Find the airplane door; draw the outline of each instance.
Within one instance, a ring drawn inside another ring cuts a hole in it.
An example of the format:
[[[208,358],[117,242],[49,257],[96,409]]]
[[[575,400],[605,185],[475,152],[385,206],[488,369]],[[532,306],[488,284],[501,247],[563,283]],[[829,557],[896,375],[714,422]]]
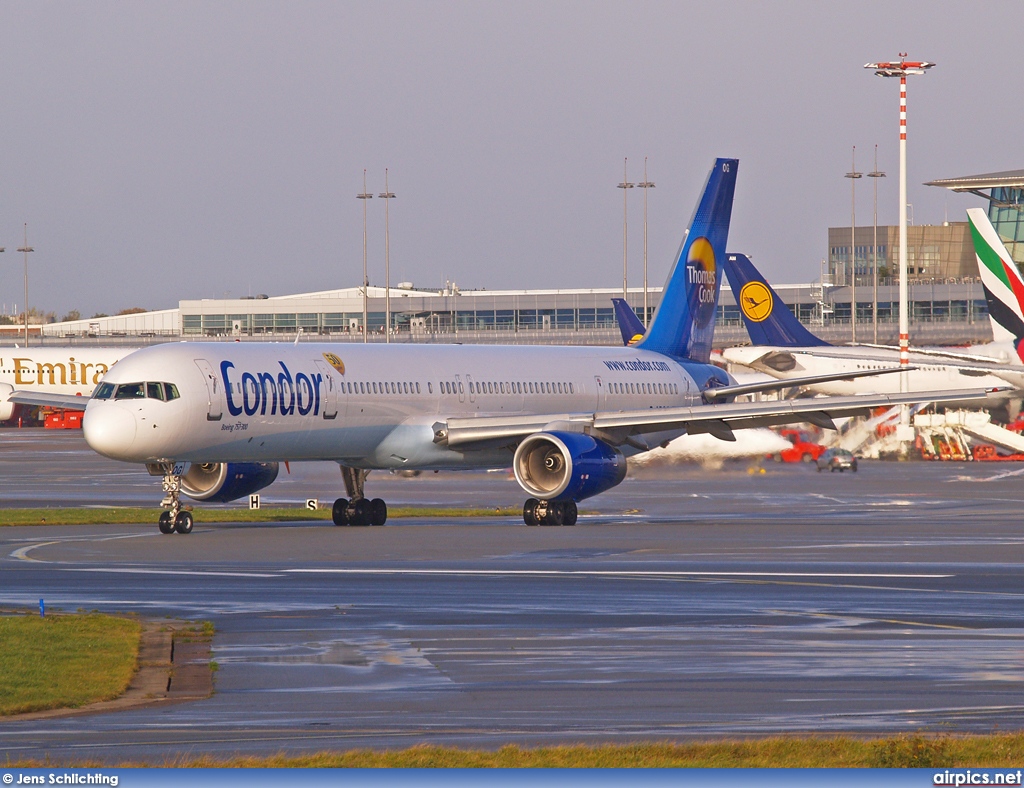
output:
[[[457,385],[458,390],[459,402],[464,404],[465,400],[465,391],[461,376],[457,375],[455,377]]]
[[[471,403],[475,402],[475,388],[472,379],[471,375],[467,374],[466,376],[466,380],[469,392],[469,399]]]
[[[608,411],[607,392],[607,384],[601,376],[595,376],[595,387],[597,399],[596,410],[601,411]]]
[[[207,421],[219,421],[223,415],[223,409],[221,404],[222,394],[222,383],[211,365],[206,359],[193,359],[204,376],[208,393],[208,406]]]
[[[335,419],[338,414],[339,392],[341,385],[337,371],[327,365],[324,361],[316,360],[315,364],[323,376],[322,387],[322,410],[323,418],[327,420]]]

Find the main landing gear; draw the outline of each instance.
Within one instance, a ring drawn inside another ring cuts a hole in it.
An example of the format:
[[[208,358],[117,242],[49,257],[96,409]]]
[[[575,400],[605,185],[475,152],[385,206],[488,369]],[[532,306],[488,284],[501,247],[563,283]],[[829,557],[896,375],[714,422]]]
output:
[[[369,471],[341,465],[341,470],[348,498],[340,498],[335,501],[332,510],[332,519],[336,526],[353,526],[384,525],[387,519],[387,507],[385,501],[378,498],[367,500],[364,494],[365,481]]]
[[[547,526],[576,525],[578,517],[578,510],[575,501],[557,502],[551,502],[530,498],[525,502],[523,510],[523,518],[526,525],[531,526],[543,525]]]
[[[176,532],[183,535],[190,534],[194,526],[193,514],[183,508],[180,501],[181,487],[181,476],[175,473],[175,467],[173,463],[158,463],[157,474],[162,471],[163,475],[162,488],[165,495],[161,505],[166,509],[160,514],[158,522],[159,529],[162,534],[168,535]]]

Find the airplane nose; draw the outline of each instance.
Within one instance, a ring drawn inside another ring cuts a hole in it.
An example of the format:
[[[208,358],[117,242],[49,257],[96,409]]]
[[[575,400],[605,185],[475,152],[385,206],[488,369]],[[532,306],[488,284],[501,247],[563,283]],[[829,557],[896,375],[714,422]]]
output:
[[[136,420],[134,414],[122,406],[111,403],[94,403],[86,411],[83,421],[83,433],[88,444],[96,452],[109,458],[125,460],[130,459],[130,450],[136,436]]]

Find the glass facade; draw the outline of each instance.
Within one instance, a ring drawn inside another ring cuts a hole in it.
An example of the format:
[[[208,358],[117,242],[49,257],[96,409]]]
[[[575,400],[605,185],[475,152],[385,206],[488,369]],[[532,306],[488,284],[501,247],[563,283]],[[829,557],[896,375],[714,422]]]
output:
[[[996,231],[1003,241],[1015,262],[1019,265],[1024,264],[1024,188],[1004,188],[992,188],[988,216]]]

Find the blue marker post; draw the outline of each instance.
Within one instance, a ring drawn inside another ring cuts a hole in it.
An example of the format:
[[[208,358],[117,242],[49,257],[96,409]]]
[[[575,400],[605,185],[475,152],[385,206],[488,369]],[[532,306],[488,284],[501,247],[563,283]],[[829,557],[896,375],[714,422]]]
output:
[[[41,618],[45,617],[45,610],[44,599],[40,598],[39,603],[40,616]]]

